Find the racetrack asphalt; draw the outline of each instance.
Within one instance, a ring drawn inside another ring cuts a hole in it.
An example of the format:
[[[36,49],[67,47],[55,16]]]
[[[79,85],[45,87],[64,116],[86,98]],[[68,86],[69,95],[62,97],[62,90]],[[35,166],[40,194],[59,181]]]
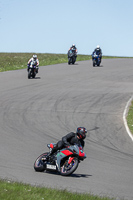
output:
[[[66,189],[70,191],[85,193],[90,193],[96,195],[113,197],[118,199],[127,200],[133,200],[133,143],[126,131],[123,120],[123,114],[126,104],[133,94],[133,59],[117,58],[119,59],[103,59],[100,67],[92,67],[92,61],[86,61],[78,62],[74,65],[68,65],[67,63],[47,66],[41,66],[35,79],[28,79],[26,69],[22,70],[5,72],[0,72],[0,177],[5,179],[27,183],[34,185],[44,186],[61,189]],[[65,177],[52,173],[43,173],[35,172],[33,166],[35,159],[44,152],[48,151],[47,144],[52,142],[56,142],[69,132],[76,131],[77,126],[82,126],[86,127],[88,131],[85,148],[84,150],[88,158],[80,163],[78,168],[70,177]]]

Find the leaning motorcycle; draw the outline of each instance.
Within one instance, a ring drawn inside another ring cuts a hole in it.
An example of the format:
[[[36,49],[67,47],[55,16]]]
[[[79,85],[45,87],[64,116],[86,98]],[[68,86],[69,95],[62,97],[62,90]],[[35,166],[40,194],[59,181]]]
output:
[[[47,156],[49,152],[44,153],[39,156],[35,161],[34,163],[34,167],[35,171],[39,172],[48,171],[54,171],[60,173],[60,175],[64,176],[68,176],[72,174],[77,168],[80,162],[81,161],[82,161],[86,158],[86,154],[83,151],[83,147],[76,144],[75,145],[69,146],[60,150],[59,150],[52,155],[51,155],[49,159],[47,161],[46,156]],[[52,143],[47,145],[49,149],[49,151],[51,151],[55,144]]]
[[[93,62],[93,67],[95,67],[95,65],[100,66],[100,61],[101,63],[100,58],[100,56],[95,53],[93,56],[93,60],[92,58]]]
[[[36,61],[32,61],[30,65],[29,67],[28,65],[28,79],[33,78],[35,78],[37,71],[37,67],[36,69],[37,62]]]
[[[71,65],[69,64],[74,64],[76,62],[77,52],[76,54],[75,49],[70,49],[68,52],[68,64]]]

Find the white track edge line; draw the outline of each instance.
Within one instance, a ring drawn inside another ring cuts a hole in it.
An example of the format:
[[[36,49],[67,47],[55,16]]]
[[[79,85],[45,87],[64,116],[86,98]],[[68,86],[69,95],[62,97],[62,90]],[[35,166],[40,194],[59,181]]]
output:
[[[127,124],[127,122],[126,118],[129,108],[130,105],[132,100],[133,100],[133,96],[132,96],[127,103],[125,109],[123,113],[123,119],[126,130],[128,134],[132,140],[133,142],[133,134],[131,133]]]

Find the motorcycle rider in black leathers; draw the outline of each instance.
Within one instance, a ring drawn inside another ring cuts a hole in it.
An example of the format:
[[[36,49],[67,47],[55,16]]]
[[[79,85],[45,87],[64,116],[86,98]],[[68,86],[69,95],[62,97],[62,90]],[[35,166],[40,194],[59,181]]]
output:
[[[94,53],[96,53],[96,55],[99,55],[100,61],[101,63],[102,55],[102,51],[99,45],[97,45],[97,46],[94,50],[92,54],[92,61],[93,59]]]
[[[85,144],[84,139],[86,138],[86,134],[87,132],[86,128],[82,127],[78,127],[76,133],[72,132],[68,133],[66,136],[62,137],[62,140],[58,141],[56,145],[55,144],[51,152],[47,155],[46,159],[48,160],[52,154],[56,152],[58,150],[60,150],[64,148],[65,147],[76,144],[81,145],[83,148]]]

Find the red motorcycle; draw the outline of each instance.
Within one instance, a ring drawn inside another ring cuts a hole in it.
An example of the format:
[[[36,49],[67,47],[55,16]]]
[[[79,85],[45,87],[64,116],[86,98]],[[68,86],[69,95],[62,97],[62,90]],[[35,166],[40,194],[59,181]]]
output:
[[[67,176],[72,174],[77,168],[79,163],[85,159],[86,158],[86,154],[83,151],[83,150],[82,146],[79,146],[76,144],[65,148],[61,150],[59,150],[51,156],[50,157],[47,161],[46,159],[46,155],[47,157],[48,152],[42,154],[36,159],[34,163],[34,167],[35,171],[39,172],[46,171],[55,171],[59,172],[62,176]],[[52,143],[48,145],[47,145],[50,151],[54,146],[54,144]]]

